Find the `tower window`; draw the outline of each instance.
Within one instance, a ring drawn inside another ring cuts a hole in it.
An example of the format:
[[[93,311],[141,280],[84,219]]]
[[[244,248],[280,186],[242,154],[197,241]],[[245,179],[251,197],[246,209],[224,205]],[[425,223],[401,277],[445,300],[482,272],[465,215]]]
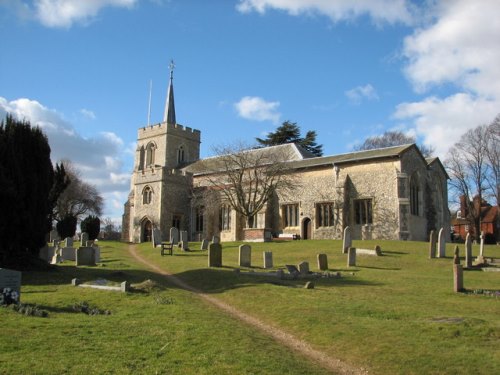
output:
[[[179,164],[185,161],[185,151],[183,146],[180,146],[177,153],[177,160]]]
[[[150,204],[152,200],[152,191],[150,187],[148,186],[144,188],[142,196],[143,200],[143,204]]]
[[[144,168],[145,155],[145,151],[144,146],[141,146],[139,153],[139,163],[138,170],[143,170]]]
[[[155,146],[153,143],[149,143],[147,146],[146,153],[146,166],[149,166],[154,165],[155,161]]]

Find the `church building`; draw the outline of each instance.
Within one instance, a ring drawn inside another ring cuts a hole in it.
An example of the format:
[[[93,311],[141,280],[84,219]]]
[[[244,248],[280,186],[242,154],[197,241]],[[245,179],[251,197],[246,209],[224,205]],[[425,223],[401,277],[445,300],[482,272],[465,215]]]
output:
[[[129,242],[151,241],[153,227],[160,229],[164,240],[168,240],[170,227],[188,232],[189,241],[197,241],[217,235],[224,241],[268,241],[281,236],[292,236],[304,239],[341,239],[344,228],[350,226],[354,239],[383,239],[427,241],[430,230],[442,228],[449,233],[450,221],[448,206],[447,173],[438,158],[424,158],[417,146],[413,144],[328,156],[316,157],[294,143],[252,150],[247,152],[286,155],[286,174],[293,178],[293,188],[285,192],[278,189],[258,213],[251,226],[222,196],[206,199],[207,189],[217,194],[207,183],[215,172],[208,167],[217,157],[200,160],[201,131],[177,124],[175,112],[173,85],[172,66],[163,122],[138,129],[136,154],[129,197],[125,204],[122,225],[122,240]]]

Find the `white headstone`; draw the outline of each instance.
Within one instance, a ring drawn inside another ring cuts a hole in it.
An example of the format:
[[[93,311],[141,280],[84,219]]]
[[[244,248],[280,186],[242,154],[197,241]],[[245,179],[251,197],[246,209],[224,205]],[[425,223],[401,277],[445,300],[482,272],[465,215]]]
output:
[[[439,230],[438,241],[438,252],[437,256],[440,258],[444,258],[446,255],[446,242],[444,228],[442,228]]]
[[[176,245],[179,241],[179,230],[175,227],[171,227],[170,230],[170,242],[174,245]]]
[[[349,226],[348,226],[344,229],[343,242],[343,252],[344,254],[348,252],[348,250],[352,245],[352,240],[351,231]]]
[[[180,231],[180,241],[184,242],[188,242],[188,232],[186,231]]]
[[[251,246],[246,244],[244,244],[239,246],[239,266],[244,267],[251,267]]]

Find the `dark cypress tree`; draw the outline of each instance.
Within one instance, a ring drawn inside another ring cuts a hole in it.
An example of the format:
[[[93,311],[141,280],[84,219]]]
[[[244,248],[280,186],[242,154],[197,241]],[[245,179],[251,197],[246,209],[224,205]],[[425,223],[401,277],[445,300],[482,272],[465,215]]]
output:
[[[80,225],[82,233],[83,232],[87,232],[89,236],[89,240],[94,240],[98,237],[100,230],[100,220],[97,216],[89,215],[82,221]]]

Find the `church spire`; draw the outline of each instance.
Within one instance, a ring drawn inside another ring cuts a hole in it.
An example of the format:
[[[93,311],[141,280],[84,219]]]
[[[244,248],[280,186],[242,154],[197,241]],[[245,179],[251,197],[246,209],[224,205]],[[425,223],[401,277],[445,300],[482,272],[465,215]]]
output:
[[[167,122],[169,124],[176,124],[175,107],[174,103],[173,80],[173,71],[175,67],[174,61],[172,59],[169,65],[170,73],[170,81],[168,89],[167,97],[166,102],[163,122]]]

